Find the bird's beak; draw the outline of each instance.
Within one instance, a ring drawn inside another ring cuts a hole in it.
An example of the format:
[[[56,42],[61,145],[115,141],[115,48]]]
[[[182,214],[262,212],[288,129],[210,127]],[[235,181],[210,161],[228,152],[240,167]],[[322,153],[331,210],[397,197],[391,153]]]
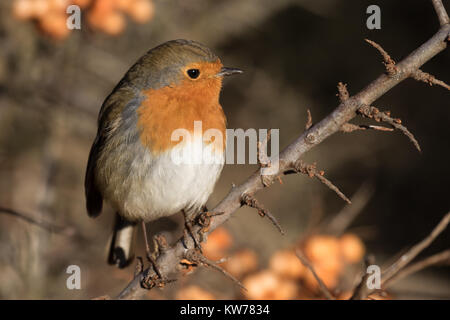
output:
[[[220,71],[215,75],[219,77],[226,76],[227,76],[235,74],[239,74],[243,73],[243,70],[236,68],[232,68],[222,67]]]

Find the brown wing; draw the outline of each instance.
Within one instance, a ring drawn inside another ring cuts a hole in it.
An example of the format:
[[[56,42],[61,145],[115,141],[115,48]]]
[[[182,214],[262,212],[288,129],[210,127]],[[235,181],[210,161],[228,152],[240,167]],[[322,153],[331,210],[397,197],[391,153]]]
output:
[[[101,212],[103,203],[103,199],[102,195],[95,182],[95,172],[96,166],[99,150],[101,146],[101,136],[97,135],[97,136],[90,150],[88,162],[85,177],[85,188],[86,206],[89,217],[94,217],[98,216]]]
[[[86,206],[89,216],[94,217],[98,216],[101,212],[102,208],[103,200],[102,194],[96,183],[96,169],[98,164],[98,160],[101,150],[109,136],[113,135],[117,128],[114,124],[118,118],[122,117],[124,111],[134,110],[139,104],[139,100],[137,90],[126,85],[122,86],[122,80],[106,99],[101,108],[98,119],[98,132],[90,151],[85,178],[85,188]]]

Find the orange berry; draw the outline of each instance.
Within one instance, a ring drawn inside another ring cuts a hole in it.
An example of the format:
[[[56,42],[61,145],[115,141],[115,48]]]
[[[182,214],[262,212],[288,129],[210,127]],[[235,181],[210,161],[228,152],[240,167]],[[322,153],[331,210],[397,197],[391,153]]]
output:
[[[320,278],[328,289],[332,289],[335,288],[338,283],[339,279],[339,277],[338,273],[322,268],[319,266],[314,266],[314,269],[319,278]],[[308,269],[305,275],[305,285],[309,288],[314,291],[317,291],[319,287],[319,283],[318,282],[311,271],[309,270]]]
[[[116,9],[115,2],[111,0],[96,0],[91,11],[92,15],[106,16],[111,13]]]
[[[234,276],[238,278],[244,275],[256,270],[258,266],[258,259],[256,254],[252,251],[248,249],[244,249],[237,252],[224,263],[223,266],[226,270]]]
[[[136,0],[127,8],[127,12],[133,20],[139,23],[143,23],[147,22],[152,19],[152,18],[154,14],[154,6],[153,2],[146,0]]]
[[[304,250],[309,259],[314,263],[326,261],[326,260],[331,258],[334,259],[340,256],[340,247],[338,239],[334,237],[325,235],[316,235],[311,237],[306,241]]]
[[[123,11],[127,11],[133,4],[135,0],[115,0],[116,6],[119,9]]]
[[[13,4],[12,9],[14,17],[18,19],[24,20],[28,19],[32,17],[34,13],[33,8],[33,6],[30,0],[15,0]]]
[[[337,300],[349,300],[351,297],[353,293],[350,291],[345,291],[341,293],[337,296]]]
[[[49,11],[50,7],[49,2],[46,0],[34,0],[32,3],[33,16],[37,17],[41,17],[45,15]]]
[[[69,35],[70,31],[67,27],[66,22],[66,15],[62,13],[50,12],[43,16],[39,21],[39,26],[42,31],[53,38],[57,40],[61,40],[65,38]]]
[[[99,28],[100,29],[104,32],[110,35],[117,35],[121,33],[125,28],[125,19],[123,15],[117,12],[111,12],[110,14],[106,15],[100,23]]]
[[[67,0],[45,0],[46,3],[47,1],[49,8],[49,10],[56,11],[57,11],[60,13],[65,13],[66,11],[67,6],[69,5],[69,1]]]
[[[251,275],[244,279],[243,284],[247,289],[244,293],[247,298],[257,300],[261,299],[268,300],[279,300],[292,299],[298,294],[298,288],[295,282],[290,280],[281,278],[270,270],[265,270],[258,273]]]
[[[211,293],[197,286],[193,285],[180,289],[176,294],[176,297],[174,297],[178,300],[214,300],[215,298]]]
[[[221,227],[214,230],[211,234],[210,233],[206,242],[203,246],[203,252],[206,257],[212,260],[217,260],[223,257],[226,251],[232,244],[232,238],[228,231],[225,228]]]
[[[296,255],[292,250],[283,250],[275,253],[271,258],[269,263],[270,269],[281,276],[297,279],[303,276],[306,270],[305,268]]]
[[[340,247],[342,256],[348,263],[356,263],[360,261],[363,257],[365,253],[365,248],[363,243],[360,238],[353,234],[344,234],[339,240]]]
[[[91,0],[72,0],[71,2],[76,5],[77,5],[81,8],[84,8],[88,6],[91,2]]]

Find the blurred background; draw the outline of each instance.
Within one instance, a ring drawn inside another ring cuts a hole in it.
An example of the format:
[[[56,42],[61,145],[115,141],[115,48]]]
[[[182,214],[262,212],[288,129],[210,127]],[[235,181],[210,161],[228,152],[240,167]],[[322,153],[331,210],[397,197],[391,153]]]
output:
[[[106,264],[105,252],[112,226],[112,213],[109,208],[96,220],[88,218],[85,208],[83,182],[89,150],[96,133],[96,117],[103,101],[130,66],[149,49],[167,40],[184,38],[198,41],[213,49],[225,65],[245,69],[244,75],[226,81],[221,97],[229,128],[279,128],[282,149],[304,131],[309,108],[314,122],[319,121],[338,105],[336,84],[340,81],[347,83],[350,94],[357,92],[384,71],[379,53],[362,40],[368,38],[379,43],[398,61],[431,37],[440,27],[430,1],[292,0],[105,0],[9,0],[0,3],[0,299],[89,299],[103,295],[116,296],[133,277],[134,266],[121,270]],[[224,267],[246,284],[249,292],[243,295],[229,279],[214,270],[199,268],[163,289],[151,290],[147,299],[195,298],[234,299],[250,298],[307,299],[320,298],[315,282],[294,256],[291,249],[300,245],[315,264],[326,283],[337,296],[345,298],[362,270],[361,257],[370,252],[382,267],[400,252],[425,237],[449,209],[450,186],[450,96],[447,90],[406,79],[374,104],[401,119],[421,144],[423,152],[419,153],[405,136],[398,132],[361,131],[335,134],[305,156],[305,161],[314,162],[348,197],[354,197],[355,208],[351,209],[334,193],[316,180],[303,175],[291,175],[255,196],[278,218],[286,233],[283,237],[270,222],[248,208],[239,209],[226,224],[211,235],[204,251],[212,259],[231,257]],[[384,298],[450,299],[449,266],[430,268],[397,282]],[[258,167],[254,165],[227,165],[208,203],[211,209],[227,194],[233,184],[242,183]],[[163,232],[169,241],[175,241],[182,233],[182,217],[177,215],[170,219],[162,219],[147,226],[152,233]],[[422,68],[444,81],[450,83],[450,51],[446,49]],[[81,30],[67,30],[65,9],[71,2],[82,6]],[[381,30],[368,30],[366,8],[373,3],[381,7]],[[81,290],[67,290],[68,265],[78,265],[81,269]],[[349,226],[329,232],[334,217],[345,214],[352,209],[356,216]],[[448,248],[450,237],[445,231],[424,253],[424,257]],[[53,226],[51,231],[16,215],[22,214]],[[337,260],[333,266],[320,265],[321,255],[329,262]],[[145,255],[140,234],[138,255]],[[371,123],[357,118],[355,123]]]

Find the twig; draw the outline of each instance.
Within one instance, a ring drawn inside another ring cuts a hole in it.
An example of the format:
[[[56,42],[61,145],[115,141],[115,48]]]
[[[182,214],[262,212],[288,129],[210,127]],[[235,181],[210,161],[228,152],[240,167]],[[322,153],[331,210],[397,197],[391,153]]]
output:
[[[387,131],[392,132],[394,129],[381,126],[371,125],[357,125],[350,123],[346,123],[341,127],[340,131],[347,133],[360,130],[368,130]]]
[[[322,280],[317,274],[315,271],[314,267],[312,265],[299,249],[296,249],[296,254],[299,259],[305,267],[309,269],[318,283],[319,284],[319,288],[322,294],[329,300],[335,300],[334,296],[331,293]]]
[[[401,124],[401,120],[397,118],[397,119],[390,117],[390,112],[381,112],[375,107],[366,105],[359,108],[357,112],[363,116],[373,119],[376,121],[383,121],[388,123],[405,134],[410,140],[414,145],[419,152],[421,152],[421,148],[418,142],[414,136],[406,127]]]
[[[186,251],[186,259],[198,265],[201,264],[212,268],[218,271],[224,275],[229,278],[238,285],[241,289],[246,290],[247,290],[240,281],[224,269],[220,267],[217,263],[209,260],[201,254],[198,250],[193,249]]]
[[[450,91],[450,86],[443,81],[440,80],[435,78],[434,76],[419,69],[418,70],[412,73],[412,76],[415,80],[420,81],[427,83],[431,86],[434,84],[437,85],[441,86],[446,89]]]
[[[449,17],[441,0],[432,0],[432,3],[436,12],[441,26],[443,26],[450,23],[450,21]]]
[[[429,235],[402,255],[389,267],[381,274],[381,285],[384,289],[395,281],[429,266],[444,262],[450,262],[450,249],[427,258],[419,262],[408,267],[407,266],[413,259],[433,242],[437,237],[441,233],[445,230],[450,221],[450,211],[442,219]],[[367,280],[367,274],[365,274],[351,297],[355,299],[364,299],[375,292],[383,289],[369,289],[366,284]]]
[[[368,266],[374,264],[374,257],[370,255],[365,259],[364,264],[363,276],[361,278],[361,280],[354,290],[352,295],[349,300],[362,300],[367,298],[368,294],[368,292],[367,281],[370,275],[370,274],[366,272]]]
[[[305,130],[306,130],[310,129],[313,123],[312,122],[312,117],[311,112],[308,108],[307,111],[307,121],[305,125]]]
[[[396,74],[399,70],[397,66],[396,67],[395,62],[390,56],[380,45],[373,41],[368,39],[364,40],[371,45],[379,51],[382,56],[384,61],[383,63],[389,76],[392,76]]]
[[[385,288],[390,285],[399,280],[428,267],[436,265],[445,264],[450,264],[450,248],[444,251],[434,255],[428,257],[405,268],[397,273],[388,280],[383,283]]]
[[[271,166],[270,161],[267,155],[267,146],[269,141],[271,137],[271,130],[268,130],[267,136],[266,137],[263,142],[259,141],[258,140],[257,147],[257,155],[258,163],[262,168],[269,167]]]
[[[29,223],[33,224],[37,226],[52,233],[62,234],[68,236],[72,236],[74,235],[74,231],[72,228],[66,227],[57,226],[45,221],[39,221],[25,214],[12,209],[1,207],[0,208],[0,213],[4,213],[13,216],[17,217]]]
[[[266,209],[258,202],[256,198],[249,194],[244,194],[241,198],[242,204],[246,205],[253,208],[257,209],[258,213],[261,217],[265,217],[267,216],[278,229],[281,234],[283,235],[285,234],[276,218]]]
[[[342,82],[339,82],[337,88],[338,86],[338,96],[341,103],[344,102],[349,99],[349,93],[347,89],[347,84],[343,84]]]
[[[292,164],[303,156],[307,152],[330,136],[339,131],[342,126],[356,116],[356,112],[361,106],[370,105],[384,94],[410,76],[413,71],[418,69],[424,64],[446,48],[450,30],[450,24],[443,24],[436,34],[396,65],[399,71],[395,77],[391,77],[383,73],[358,93],[348,98],[345,102],[341,102],[333,112],[304,132],[292,143],[279,154],[279,175],[290,169]],[[224,212],[224,214],[212,218],[208,234],[216,228],[228,220],[234,212],[242,206],[242,194],[254,194],[265,187],[261,180],[260,168],[242,184],[232,189],[229,193],[212,211],[217,212]],[[178,271],[179,261],[184,258],[185,251],[194,247],[192,241],[185,243],[181,239],[156,259],[160,271],[164,276]],[[146,290],[142,289],[140,283],[143,272],[134,278],[119,295],[119,299],[136,299],[145,294]],[[201,226],[195,226],[196,231],[200,230]]]
[[[411,248],[405,253],[395,262],[386,270],[382,274],[382,285],[387,282],[397,274],[401,270],[412,261],[415,257],[432,243],[438,236],[441,233],[445,230],[450,221],[450,212],[448,212],[442,219],[439,223],[427,237]]]
[[[292,167],[295,172],[299,172],[307,175],[310,177],[315,177],[329,188],[334,191],[345,201],[349,204],[351,204],[351,201],[330,181],[324,177],[324,171],[322,170],[318,171],[315,164],[309,165],[311,164],[305,164],[303,161],[299,160],[292,165]],[[290,174],[290,171],[285,172]]]
[[[347,205],[337,214],[333,217],[331,221],[327,222],[324,228],[326,233],[331,234],[338,236],[345,232],[345,231],[354,220],[358,216],[369,201],[373,194],[374,189],[371,183],[366,182],[358,189],[351,199],[353,205]]]

